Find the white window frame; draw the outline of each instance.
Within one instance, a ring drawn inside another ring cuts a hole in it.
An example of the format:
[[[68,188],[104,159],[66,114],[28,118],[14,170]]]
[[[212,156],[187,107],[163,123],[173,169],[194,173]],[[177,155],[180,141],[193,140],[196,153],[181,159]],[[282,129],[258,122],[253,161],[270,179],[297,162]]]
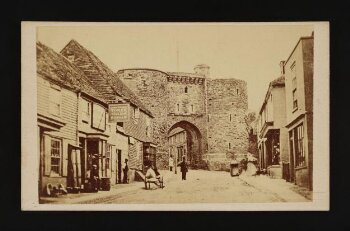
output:
[[[51,171],[50,172],[50,176],[61,176],[62,174],[61,168],[62,166],[62,141],[59,139],[51,137],[50,142],[50,167]],[[52,144],[53,146],[53,142],[58,142],[58,158],[57,156],[53,157],[53,149],[54,151]],[[58,165],[56,164],[53,165],[52,163],[52,159],[58,159]],[[57,172],[52,170],[53,167],[58,167],[58,171]]]
[[[96,103],[93,103],[92,106],[92,120],[91,127],[104,131],[106,130],[106,116],[107,112],[105,108],[101,105]],[[104,117],[103,115],[99,120],[100,121],[95,120],[94,116],[96,116],[96,114],[98,110],[99,110],[104,113]],[[101,124],[102,122],[102,126],[101,128]]]
[[[92,115],[91,111],[92,107],[91,108],[92,103],[89,101],[83,98],[81,98],[82,107],[81,108],[81,113],[82,121],[89,123],[91,122],[91,113]],[[88,105],[86,109],[84,104]]]

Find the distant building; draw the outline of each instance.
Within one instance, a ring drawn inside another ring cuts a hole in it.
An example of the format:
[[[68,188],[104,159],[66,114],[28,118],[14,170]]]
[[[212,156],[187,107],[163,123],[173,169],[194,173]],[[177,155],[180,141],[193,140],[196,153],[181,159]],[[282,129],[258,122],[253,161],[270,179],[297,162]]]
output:
[[[187,147],[192,145],[191,144],[191,140],[187,140],[187,135],[185,130],[181,128],[175,128],[175,129],[171,131],[168,138],[169,140],[169,155],[172,155],[174,159],[177,162],[182,160],[183,156],[185,156],[187,161],[191,162],[192,156],[190,155],[192,154],[187,152]],[[190,142],[189,143],[189,144],[186,143]]]
[[[259,113],[258,120],[258,136],[259,164],[261,169],[266,169],[269,174],[270,175],[277,178],[287,178],[286,174],[281,174],[288,170],[288,165],[284,165],[289,162],[288,149],[288,140],[287,129],[284,127],[286,122],[285,88],[285,80],[283,66],[283,60],[281,63],[281,76],[270,83],[262,106]]]
[[[298,185],[307,187],[312,190],[313,168],[313,82],[314,40],[313,35],[309,37],[301,37],[290,55],[284,64],[285,70],[286,104],[286,128],[288,129],[289,145],[290,171],[290,181],[294,182]]]

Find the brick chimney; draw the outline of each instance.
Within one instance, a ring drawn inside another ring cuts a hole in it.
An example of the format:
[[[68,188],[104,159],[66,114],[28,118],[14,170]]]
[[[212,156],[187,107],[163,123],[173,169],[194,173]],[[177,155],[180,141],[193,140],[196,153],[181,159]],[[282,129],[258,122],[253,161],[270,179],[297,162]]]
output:
[[[285,66],[285,61],[280,61],[280,71],[281,75],[284,75],[285,73],[285,69],[284,64]]]

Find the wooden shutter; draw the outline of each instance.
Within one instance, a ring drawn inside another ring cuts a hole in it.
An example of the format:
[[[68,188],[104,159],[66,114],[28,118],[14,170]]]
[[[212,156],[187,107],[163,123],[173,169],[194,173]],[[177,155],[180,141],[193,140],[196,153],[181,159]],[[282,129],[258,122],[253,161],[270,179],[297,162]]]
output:
[[[51,139],[48,135],[44,135],[43,137],[44,141],[44,175],[49,176],[50,176],[51,170]]]
[[[62,176],[67,176],[68,168],[68,154],[69,150],[68,147],[68,143],[64,140],[63,139],[62,152]]]

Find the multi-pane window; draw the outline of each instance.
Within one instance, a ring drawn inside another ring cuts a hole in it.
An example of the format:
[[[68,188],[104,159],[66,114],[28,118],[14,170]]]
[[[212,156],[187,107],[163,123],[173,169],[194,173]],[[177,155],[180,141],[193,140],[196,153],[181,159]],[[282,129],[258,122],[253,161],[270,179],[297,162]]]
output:
[[[298,108],[297,91],[297,86],[296,69],[296,65],[294,61],[290,68],[291,69],[292,85],[292,96],[293,102],[292,100],[293,106],[292,104],[293,108],[294,109]]]
[[[292,93],[293,105],[293,109],[299,108],[298,107],[297,92],[297,89],[294,89]]]
[[[81,103],[82,120],[86,122],[89,122],[91,117],[91,103],[88,101],[84,99],[83,100],[82,98]]]
[[[61,92],[60,88],[55,86],[51,86],[49,94],[49,110],[50,114],[57,115],[55,116],[60,116],[61,106]]]
[[[295,147],[295,151],[296,159],[295,157],[296,167],[301,167],[306,165],[305,160],[304,141],[304,133],[303,124],[300,125],[294,129],[294,137]]]
[[[108,144],[106,146],[106,154],[105,165],[106,173],[110,168],[110,161],[112,150],[112,145]]]
[[[149,138],[151,135],[151,129],[152,129],[151,125],[151,121],[149,117],[147,115],[146,120],[146,134]]]
[[[61,141],[57,139],[51,139],[51,175],[60,175],[60,171],[61,155]]]

